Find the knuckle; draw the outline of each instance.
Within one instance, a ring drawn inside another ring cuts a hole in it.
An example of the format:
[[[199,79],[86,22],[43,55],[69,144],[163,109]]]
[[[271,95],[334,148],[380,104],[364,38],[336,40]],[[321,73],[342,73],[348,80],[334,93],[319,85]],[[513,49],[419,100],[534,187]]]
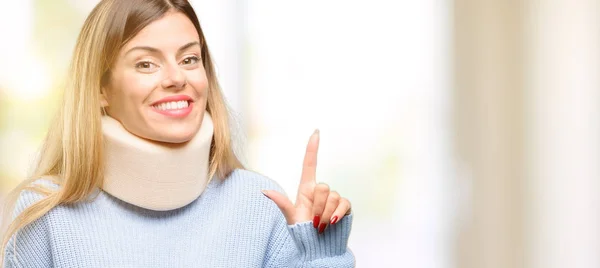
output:
[[[324,192],[329,192],[330,190],[329,186],[325,183],[318,183],[316,187],[317,191]]]
[[[341,199],[341,197],[337,191],[331,191],[329,197],[330,195],[330,198],[338,201],[338,203]]]
[[[338,206],[339,204],[339,199],[332,198],[330,195],[330,198],[328,198],[327,202],[329,205],[330,206]]]

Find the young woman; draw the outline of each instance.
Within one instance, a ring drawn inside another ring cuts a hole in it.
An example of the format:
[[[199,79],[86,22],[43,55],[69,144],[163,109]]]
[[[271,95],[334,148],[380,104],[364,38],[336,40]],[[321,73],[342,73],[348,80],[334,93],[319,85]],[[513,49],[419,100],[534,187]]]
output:
[[[77,42],[62,107],[46,138],[35,174],[14,190],[14,212],[2,244],[3,262],[6,267],[353,267],[355,260],[347,245],[352,219],[349,201],[315,180],[319,135],[317,130],[309,139],[296,202],[292,203],[273,180],[244,169],[232,151],[227,108],[217,81],[207,44],[195,13],[187,0],[102,0],[86,20]]]

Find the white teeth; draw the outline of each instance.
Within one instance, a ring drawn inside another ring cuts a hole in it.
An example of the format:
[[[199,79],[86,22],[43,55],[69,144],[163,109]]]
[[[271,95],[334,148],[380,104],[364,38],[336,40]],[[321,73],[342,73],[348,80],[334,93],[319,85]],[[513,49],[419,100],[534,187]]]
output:
[[[153,106],[155,108],[159,110],[173,110],[186,108],[189,106],[188,101],[175,101],[171,102],[161,103],[160,104]]]

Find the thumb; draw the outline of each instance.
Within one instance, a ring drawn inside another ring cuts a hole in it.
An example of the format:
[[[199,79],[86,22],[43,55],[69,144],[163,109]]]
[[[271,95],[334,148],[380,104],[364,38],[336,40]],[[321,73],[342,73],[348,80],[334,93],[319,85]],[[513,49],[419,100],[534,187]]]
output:
[[[276,191],[272,190],[262,190],[262,193],[267,197],[273,201],[279,208],[282,213],[283,213],[286,220],[289,225],[294,224],[293,220],[295,212],[295,208],[292,202],[284,195]]]

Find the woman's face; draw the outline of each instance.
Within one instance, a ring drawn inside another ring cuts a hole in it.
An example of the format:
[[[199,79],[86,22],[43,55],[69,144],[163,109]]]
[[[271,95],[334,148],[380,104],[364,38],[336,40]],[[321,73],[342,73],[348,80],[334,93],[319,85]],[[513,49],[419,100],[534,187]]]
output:
[[[103,105],[110,116],[121,122],[124,127],[133,134],[146,139],[170,143],[182,143],[190,140],[199,130],[207,103],[208,82],[202,62],[199,36],[192,22],[183,13],[169,12],[159,19],[146,26],[120,50],[118,57],[111,71],[110,81],[103,89]]]

